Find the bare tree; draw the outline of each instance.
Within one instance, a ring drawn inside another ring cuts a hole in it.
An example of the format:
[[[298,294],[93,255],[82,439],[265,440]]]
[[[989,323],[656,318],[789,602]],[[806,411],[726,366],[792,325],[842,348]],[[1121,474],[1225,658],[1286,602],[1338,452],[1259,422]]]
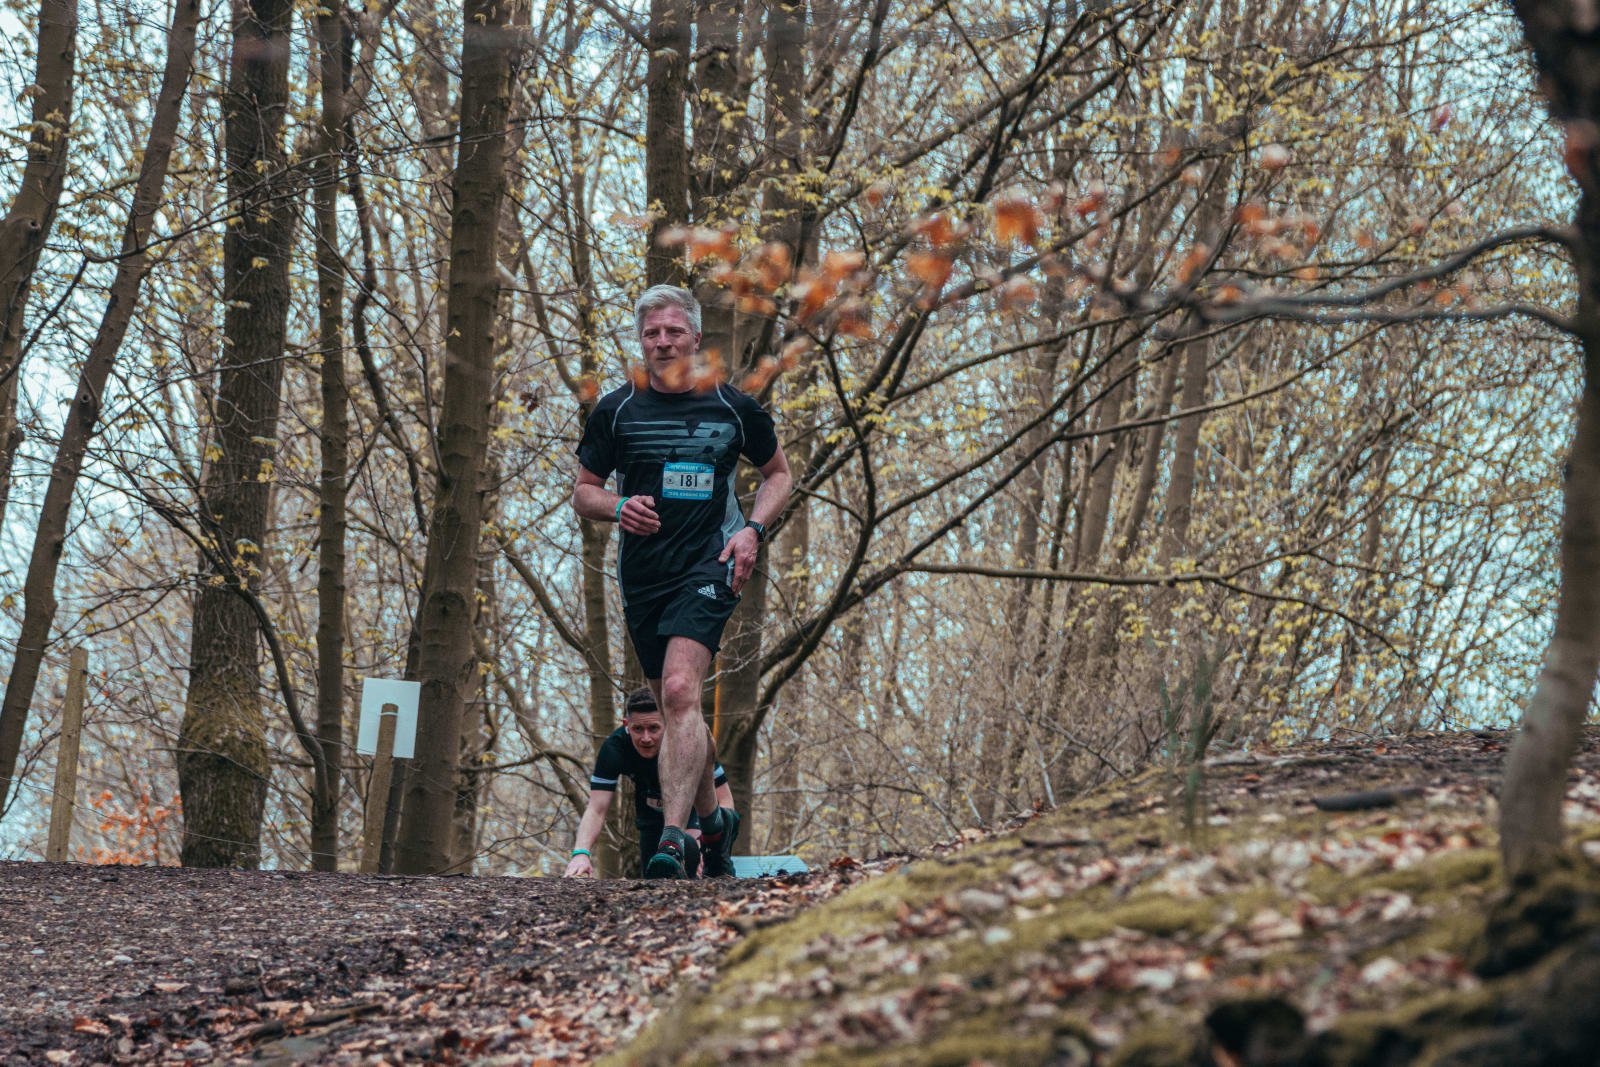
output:
[[[236,219],[224,235],[224,343],[212,417],[215,425],[214,455],[208,457],[199,518],[205,547],[193,615],[189,683],[177,758],[185,821],[183,865],[255,868],[260,863],[260,827],[269,771],[260,674],[260,629],[257,614],[238,590],[259,584],[269,528],[268,504],[278,446],[277,431],[289,304],[289,265],[295,218],[284,149],[292,5],[281,0],[255,0],[233,7],[232,48],[224,107],[228,192]]]
[[[1577,408],[1577,422],[1564,472],[1564,512],[1561,531],[1560,594],[1553,633],[1540,676],[1507,765],[1501,805],[1501,848],[1507,876],[1514,877],[1537,873],[1551,863],[1563,845],[1562,809],[1568,772],[1600,675],[1600,51],[1595,39],[1595,12],[1585,4],[1521,0],[1513,5],[1524,28],[1553,116],[1566,125],[1566,166],[1579,187],[1579,202],[1569,238],[1577,272],[1577,302],[1570,328],[1582,351],[1583,385]]]
[[[24,618],[0,716],[0,809],[3,805],[58,607],[54,588],[65,547],[73,496],[88,448],[103,409],[106,385],[136,309],[141,286],[149,268],[149,243],[153,221],[159,207],[193,63],[196,33],[200,18],[198,0],[180,0],[167,36],[167,59],[148,137],[125,226],[117,271],[99,328],[79,375],[74,401],[59,443],[36,529],[24,592]]]
[[[418,713],[417,754],[410,772],[395,865],[401,873],[432,873],[450,866],[462,703],[478,687],[474,641],[477,611],[476,590],[485,490],[483,479],[488,442],[500,285],[498,248],[501,206],[505,195],[505,154],[515,42],[511,5],[503,0],[464,0],[458,153],[451,183],[453,193],[444,387],[438,434],[439,469],[427,544],[429,578],[420,614],[421,651],[418,668],[423,693]]]

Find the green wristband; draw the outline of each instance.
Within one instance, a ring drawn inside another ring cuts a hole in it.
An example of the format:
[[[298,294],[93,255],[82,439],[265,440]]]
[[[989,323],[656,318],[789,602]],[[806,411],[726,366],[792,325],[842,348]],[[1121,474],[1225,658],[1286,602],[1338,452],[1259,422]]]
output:
[[[622,497],[619,501],[615,513],[614,520],[619,523],[623,507],[630,497]]]
[[[576,848],[572,851],[571,856],[575,857],[580,854],[592,858],[592,854],[588,849]]]

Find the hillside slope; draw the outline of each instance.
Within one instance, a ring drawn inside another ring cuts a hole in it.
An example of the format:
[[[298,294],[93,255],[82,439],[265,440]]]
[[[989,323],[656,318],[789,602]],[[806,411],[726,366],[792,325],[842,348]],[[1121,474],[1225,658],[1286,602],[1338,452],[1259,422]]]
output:
[[[1600,947],[1522,970],[1600,918],[1593,870],[1571,871],[1530,909],[1506,908],[1497,940],[1518,958],[1486,960],[1481,949],[1484,916],[1499,897],[1494,804],[1506,733],[1486,732],[1361,741],[1215,759],[1208,764],[1195,831],[1184,825],[1171,777],[1152,773],[1036,819],[1020,830],[876,878],[734,947],[710,991],[687,999],[606,1064],[1205,1064],[1574,1063],[1572,1048],[1600,1048],[1595,1018],[1532,1017],[1599,973]],[[1568,814],[1582,856],[1600,850],[1600,733],[1590,730],[1570,784]],[[1321,811],[1313,799],[1353,806],[1391,800],[1393,806]]]
[[[1219,758],[1207,766],[1195,837],[1175,810],[1172,779],[1153,772],[1002,832],[974,833],[919,857],[848,860],[801,878],[687,884],[495,878],[417,878],[0,862],[0,1063],[448,1063],[489,1064],[667,1063],[1175,1065],[1578,1062],[1550,1042],[1600,1040],[1595,1015],[1559,1011],[1595,1004],[1600,981],[1600,879],[1575,869],[1497,926],[1498,956],[1481,953],[1483,918],[1498,895],[1493,803],[1506,735],[1486,732],[1368,740]],[[1568,791],[1579,856],[1600,850],[1600,731],[1590,731]],[[1394,807],[1327,813],[1311,800],[1386,787]],[[1439,1057],[1438,1042],[1471,1040],[1478,1053]]]

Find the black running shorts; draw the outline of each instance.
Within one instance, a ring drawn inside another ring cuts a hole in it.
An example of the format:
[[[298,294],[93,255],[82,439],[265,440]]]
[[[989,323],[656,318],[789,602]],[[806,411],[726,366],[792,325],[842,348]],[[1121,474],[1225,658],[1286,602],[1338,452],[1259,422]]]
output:
[[[680,587],[648,600],[629,599],[625,607],[625,621],[645,677],[653,681],[661,678],[668,639],[674,636],[686,637],[703,645],[714,655],[718,652],[723,629],[739,599],[725,582],[700,578],[688,581]]]

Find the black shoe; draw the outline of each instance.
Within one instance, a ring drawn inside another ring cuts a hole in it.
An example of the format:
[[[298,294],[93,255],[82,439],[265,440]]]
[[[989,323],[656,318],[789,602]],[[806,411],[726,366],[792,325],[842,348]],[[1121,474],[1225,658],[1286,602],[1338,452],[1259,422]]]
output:
[[[740,827],[740,817],[737,812],[729,808],[721,808],[721,815],[725,831],[716,842],[703,841],[704,877],[729,877],[735,874],[731,858],[734,844]]]
[[[645,865],[644,876],[651,879],[680,879],[697,877],[700,860],[700,851],[696,842],[679,827],[668,826],[663,830],[656,854]]]

